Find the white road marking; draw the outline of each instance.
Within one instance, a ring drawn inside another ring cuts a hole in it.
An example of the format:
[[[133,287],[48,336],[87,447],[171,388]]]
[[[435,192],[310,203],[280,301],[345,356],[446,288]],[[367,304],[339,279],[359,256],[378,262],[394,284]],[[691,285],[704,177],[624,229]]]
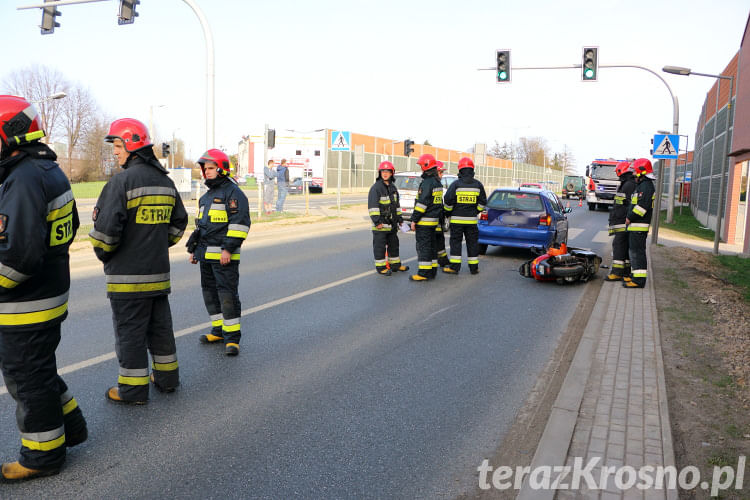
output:
[[[569,241],[574,239],[584,232],[584,228],[569,228],[568,231],[568,239]]]
[[[268,309],[317,293],[348,283],[367,276],[375,274],[375,270],[370,270],[301,292],[266,303],[258,306],[252,307],[241,312],[242,317]],[[116,352],[110,352],[86,360],[68,365],[58,370],[60,376],[116,358]],[[211,322],[210,321],[185,328],[174,333],[175,338],[181,337],[211,327]],[[7,387],[0,385],[0,396],[7,393]],[[401,261],[403,262],[416,261],[418,257],[414,257]]]
[[[599,243],[605,243],[609,242],[610,238],[610,237],[607,230],[603,230],[598,232],[592,240],[592,242]]]

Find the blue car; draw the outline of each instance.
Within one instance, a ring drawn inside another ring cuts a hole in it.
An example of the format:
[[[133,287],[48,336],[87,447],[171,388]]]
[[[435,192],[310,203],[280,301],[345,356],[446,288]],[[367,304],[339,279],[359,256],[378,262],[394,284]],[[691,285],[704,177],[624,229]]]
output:
[[[567,243],[568,227],[567,213],[572,209],[563,207],[557,195],[550,191],[531,188],[501,188],[493,191],[488,199],[486,210],[481,214],[478,222],[480,254],[485,254],[489,245],[505,247],[526,248],[538,247],[546,249],[554,244]]]

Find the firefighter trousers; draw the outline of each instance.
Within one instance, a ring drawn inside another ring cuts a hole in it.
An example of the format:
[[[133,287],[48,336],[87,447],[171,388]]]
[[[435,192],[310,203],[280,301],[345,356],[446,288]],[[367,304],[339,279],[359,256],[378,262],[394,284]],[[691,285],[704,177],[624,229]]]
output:
[[[427,226],[417,224],[415,234],[417,256],[418,258],[418,275],[428,278],[434,278],[437,273],[437,256],[435,236],[435,226]]]
[[[386,268],[386,260],[393,269],[400,267],[401,262],[399,254],[399,247],[398,230],[397,227],[387,231],[373,230],[373,251],[376,271],[380,272]],[[386,251],[389,258],[386,259]]]
[[[626,277],[630,276],[629,237],[630,239],[629,232],[625,231],[615,232],[612,245],[613,258],[612,269],[612,274]]]
[[[460,271],[462,256],[462,239],[465,239],[466,243],[468,263],[470,270],[477,270],[479,261],[478,228],[476,224],[461,224],[451,223],[450,228],[450,267],[456,271]]]
[[[110,299],[112,308],[115,334],[115,348],[120,368],[118,380],[119,395],[125,401],[147,401],[149,392],[149,378],[148,353],[151,352],[154,383],[164,390],[175,389],[179,384],[179,373],[171,313],[167,294],[162,296],[134,299]]]
[[[647,279],[647,267],[646,244],[648,233],[647,231],[628,231],[629,239],[629,250],[631,269],[632,281],[641,287],[645,286]]]
[[[80,409],[57,371],[55,352],[60,340],[60,324],[45,329],[21,332],[0,331],[0,365],[6,387],[16,403],[16,420],[21,435],[20,464],[30,469],[57,469],[64,463],[66,455],[66,433],[69,438],[86,433],[86,422]]]
[[[449,262],[446,250],[444,231],[442,229],[442,222],[437,227],[435,231],[436,251],[439,268],[440,267],[448,266]]]
[[[233,261],[224,267],[218,262],[200,262],[201,285],[204,302],[212,323],[212,334],[224,338],[225,344],[233,343],[239,344],[241,336],[241,326],[240,322],[241,310],[241,304],[238,291],[239,279],[239,262]]]

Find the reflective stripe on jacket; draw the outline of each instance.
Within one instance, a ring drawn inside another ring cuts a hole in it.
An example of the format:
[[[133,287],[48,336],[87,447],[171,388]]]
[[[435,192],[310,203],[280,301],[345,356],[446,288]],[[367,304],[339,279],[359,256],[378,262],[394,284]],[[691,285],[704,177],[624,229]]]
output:
[[[229,177],[224,177],[218,185],[211,188],[199,199],[199,210],[196,225],[201,234],[194,254],[196,259],[202,261],[220,261],[222,248],[232,253],[231,260],[238,261],[240,257],[240,247],[247,236],[251,225],[248,200],[240,188]]]
[[[414,210],[412,214],[411,221],[422,226],[437,226],[443,210],[443,190],[442,185],[436,174],[422,173],[422,181],[418,190],[418,194],[415,200]]]
[[[402,218],[398,191],[392,180],[387,184],[379,176],[375,183],[371,186],[368,196],[368,212],[372,222],[372,231],[391,231],[398,224],[402,223]],[[380,229],[376,228],[380,224],[384,224]]]
[[[477,215],[483,211],[486,206],[487,201],[485,189],[481,182],[474,178],[474,171],[471,169],[462,169],[459,173],[459,177],[448,188],[445,194],[444,205],[445,214],[450,218],[450,224],[477,224]]]

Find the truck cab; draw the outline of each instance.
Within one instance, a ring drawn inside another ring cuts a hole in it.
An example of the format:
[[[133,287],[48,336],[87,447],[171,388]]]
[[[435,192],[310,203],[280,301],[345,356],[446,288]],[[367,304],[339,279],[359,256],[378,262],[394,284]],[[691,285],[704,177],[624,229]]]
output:
[[[615,171],[616,165],[622,160],[606,159],[597,159],[586,167],[586,174],[589,179],[586,196],[587,205],[589,210],[596,210],[597,208],[606,209],[610,206],[614,205],[614,197],[620,183]]]

